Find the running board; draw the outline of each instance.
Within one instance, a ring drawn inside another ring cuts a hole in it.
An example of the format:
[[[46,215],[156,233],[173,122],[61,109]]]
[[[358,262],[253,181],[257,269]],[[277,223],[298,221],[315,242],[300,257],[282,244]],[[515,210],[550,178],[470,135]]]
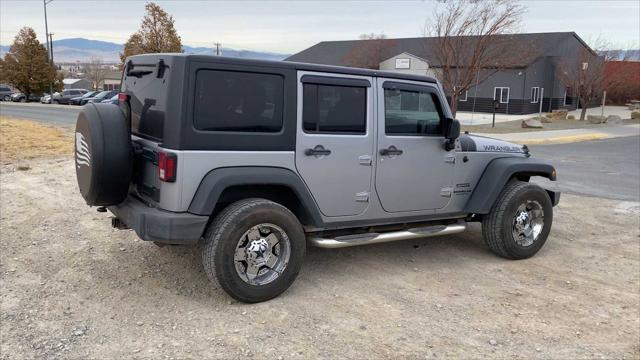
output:
[[[407,229],[408,230],[379,233],[372,233],[338,236],[334,238],[324,238],[320,236],[310,236],[306,238],[313,246],[324,248],[338,248],[370,244],[413,239],[452,234],[463,232],[466,228],[466,224],[463,220],[456,223],[447,225],[438,225]]]

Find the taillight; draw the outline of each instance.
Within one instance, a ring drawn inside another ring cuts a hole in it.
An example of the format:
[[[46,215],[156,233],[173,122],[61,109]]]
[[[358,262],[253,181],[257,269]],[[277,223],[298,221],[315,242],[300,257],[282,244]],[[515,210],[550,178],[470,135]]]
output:
[[[119,93],[118,94],[118,101],[121,103],[125,103],[129,100],[130,96],[126,93],[121,93],[123,92]]]
[[[177,164],[177,157],[175,154],[163,152],[158,152],[158,159],[159,177],[161,181],[168,182],[175,182],[176,178]]]

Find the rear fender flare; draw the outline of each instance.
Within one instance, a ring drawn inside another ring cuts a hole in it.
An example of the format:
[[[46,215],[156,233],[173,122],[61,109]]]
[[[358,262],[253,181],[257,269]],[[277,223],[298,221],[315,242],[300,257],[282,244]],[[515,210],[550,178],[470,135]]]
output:
[[[324,224],[319,209],[312,196],[300,177],[289,169],[274,167],[228,167],[215,169],[206,174],[199,186],[189,207],[188,212],[198,215],[212,215],[221,195],[225,189],[235,186],[265,186],[274,185],[287,187],[294,193],[301,204],[304,212],[304,216],[309,224],[321,228]]]

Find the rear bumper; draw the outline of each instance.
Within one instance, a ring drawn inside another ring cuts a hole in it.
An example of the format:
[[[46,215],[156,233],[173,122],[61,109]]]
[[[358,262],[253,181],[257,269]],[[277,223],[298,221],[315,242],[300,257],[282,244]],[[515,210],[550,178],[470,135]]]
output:
[[[124,202],[118,205],[108,207],[109,211],[113,213],[118,219],[134,230],[139,237],[143,240],[172,244],[194,244],[201,238],[204,233],[208,220],[208,216],[201,216],[188,213],[179,213],[161,210],[156,208],[150,207],[141,201],[133,197],[129,196]]]

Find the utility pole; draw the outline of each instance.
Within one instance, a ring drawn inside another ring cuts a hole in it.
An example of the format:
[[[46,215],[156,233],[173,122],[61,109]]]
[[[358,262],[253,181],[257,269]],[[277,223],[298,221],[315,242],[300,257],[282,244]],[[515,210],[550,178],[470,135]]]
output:
[[[50,33],[48,34],[49,38],[50,50],[50,54],[51,64],[54,66],[53,48],[53,41],[52,36],[53,38],[54,33]]]
[[[217,42],[213,44],[216,48],[215,53],[216,56],[220,56],[221,55],[220,46],[221,48],[221,43]]]
[[[50,61],[51,66],[53,66],[53,63],[51,45],[49,41],[49,35],[47,17],[47,4],[54,0],[43,0],[44,11],[45,23],[45,35],[47,46],[48,53],[48,57]],[[53,84],[50,80],[50,87],[49,85],[50,93],[51,98],[53,95]]]

